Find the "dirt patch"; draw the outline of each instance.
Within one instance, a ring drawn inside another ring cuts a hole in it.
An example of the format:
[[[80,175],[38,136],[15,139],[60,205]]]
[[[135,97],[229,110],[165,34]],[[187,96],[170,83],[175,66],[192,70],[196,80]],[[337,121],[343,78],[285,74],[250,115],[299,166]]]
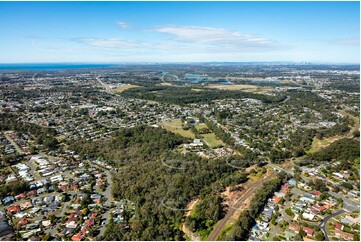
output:
[[[185,223],[183,223],[182,228],[183,233],[184,233],[193,241],[199,241],[201,240],[200,236],[197,235],[192,232],[186,227]],[[199,200],[199,198],[193,200],[188,204],[187,205],[187,212],[185,213],[185,217],[187,217],[191,215],[192,210],[196,204]]]

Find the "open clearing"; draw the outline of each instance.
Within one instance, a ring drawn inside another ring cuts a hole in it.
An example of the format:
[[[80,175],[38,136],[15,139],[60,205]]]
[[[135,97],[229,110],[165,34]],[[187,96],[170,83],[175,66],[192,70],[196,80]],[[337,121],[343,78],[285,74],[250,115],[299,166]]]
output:
[[[199,131],[202,129],[208,128],[206,124],[205,123],[202,123],[195,125],[195,128]]]
[[[247,92],[260,93],[266,93],[266,92],[274,90],[273,88],[261,86],[253,85],[241,84],[227,85],[215,84],[211,84],[206,87],[213,88],[214,88],[222,90],[239,90]]]
[[[220,146],[226,146],[226,144],[221,140],[216,137],[214,133],[210,133],[206,134],[202,134],[203,138],[207,144],[208,144],[213,148]]]
[[[182,125],[182,121],[179,119],[175,120],[173,120],[173,121],[160,124],[161,126],[170,131],[177,134],[181,135],[185,137],[192,138],[194,139],[195,137],[194,133],[190,130],[183,130]]]
[[[165,86],[175,86],[171,83],[165,82],[163,82],[156,85]]]
[[[237,221],[238,218],[244,209],[248,208],[253,197],[258,188],[264,183],[275,177],[278,174],[272,170],[274,169],[267,169],[266,174],[262,174],[262,179],[255,182],[251,180],[251,179],[241,185],[244,188],[240,194],[236,196],[236,200],[230,207],[227,213],[224,218],[217,223],[210,234],[207,240],[214,241],[218,238],[220,234],[225,235]],[[226,192],[224,195],[226,196],[231,194]]]
[[[185,225],[185,223],[183,223],[182,228],[182,230],[186,235],[189,239],[190,240],[195,241],[199,241],[200,239],[201,238],[197,235],[191,232]],[[193,200],[187,205],[187,210],[188,210],[185,215],[185,217],[186,217],[190,216],[193,209],[196,204],[199,200],[198,198]]]
[[[215,134],[212,132],[213,133],[203,134],[199,134],[204,138],[202,138],[205,142],[208,145],[212,148],[215,148],[219,146],[226,146],[226,145],[221,139],[217,138]],[[208,129],[207,125],[205,123],[202,123],[195,125],[195,128],[199,131],[203,129]]]
[[[353,136],[353,132],[359,130],[360,128],[360,119],[344,111],[340,111],[341,114],[348,117],[353,120],[354,124],[354,127],[346,134],[341,136],[341,135],[334,136],[327,138],[321,140],[315,137],[314,136],[313,142],[311,148],[308,152],[309,153],[313,153],[323,148],[340,139],[345,138],[352,138]]]
[[[126,85],[121,86],[114,89],[113,88],[114,92],[119,93],[132,88],[141,87],[139,86],[130,84],[126,84]]]

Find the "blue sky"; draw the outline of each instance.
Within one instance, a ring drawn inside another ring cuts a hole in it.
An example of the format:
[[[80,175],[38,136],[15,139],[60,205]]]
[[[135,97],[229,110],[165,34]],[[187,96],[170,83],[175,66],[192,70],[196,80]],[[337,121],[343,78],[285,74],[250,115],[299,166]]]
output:
[[[0,44],[0,63],[53,62],[88,62],[107,63],[130,62],[184,62],[229,61],[247,62],[252,61],[294,61],[348,63],[359,63],[360,53],[360,2],[0,2],[0,27],[1,31]]]

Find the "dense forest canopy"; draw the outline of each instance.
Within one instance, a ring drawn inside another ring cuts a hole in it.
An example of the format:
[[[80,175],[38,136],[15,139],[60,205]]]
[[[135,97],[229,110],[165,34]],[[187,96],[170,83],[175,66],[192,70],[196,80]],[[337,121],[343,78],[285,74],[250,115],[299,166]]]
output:
[[[111,240],[184,240],[183,234],[179,228],[184,219],[184,210],[189,202],[198,196],[205,197],[209,194],[221,191],[227,186],[244,181],[244,175],[237,169],[227,164],[224,159],[204,159],[192,154],[182,155],[171,151],[178,145],[186,139],[162,129],[143,126],[121,130],[110,140],[96,143],[78,142],[72,146],[81,154],[95,158],[100,156],[105,159],[112,159],[119,168],[113,178],[113,194],[115,198],[125,198],[135,202],[137,211],[129,229],[125,229],[118,226],[108,227],[108,231],[102,239]],[[222,216],[219,197],[213,209],[218,209],[218,217]],[[183,169],[170,168],[161,162],[172,162],[172,166],[178,166]],[[212,217],[207,216],[199,219],[215,221]],[[206,198],[205,203],[210,199],[214,202],[213,198]],[[248,163],[240,164],[246,168]]]
[[[150,87],[145,87],[135,88],[124,91],[121,95],[132,98],[139,98],[143,99],[177,104],[183,104],[203,102],[208,102],[212,100],[221,99],[233,98],[237,99],[244,98],[252,98],[260,100],[266,103],[279,102],[285,99],[285,96],[269,96],[260,94],[256,94],[247,92],[224,90],[209,89],[203,88],[198,91],[194,91],[191,87],[162,86],[161,86],[154,86]]]
[[[314,160],[321,161],[330,161],[335,160],[348,161],[352,161],[356,159],[360,156],[360,144],[358,140],[354,139],[340,139],[342,140],[338,140],[326,147],[317,152],[310,154],[309,157],[310,158]]]

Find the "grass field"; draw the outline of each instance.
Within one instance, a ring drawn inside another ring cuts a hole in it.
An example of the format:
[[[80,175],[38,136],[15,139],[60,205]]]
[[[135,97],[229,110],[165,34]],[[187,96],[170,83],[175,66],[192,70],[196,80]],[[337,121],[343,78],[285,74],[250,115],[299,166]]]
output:
[[[170,131],[174,133],[179,134],[185,137],[192,138],[194,139],[195,137],[194,133],[190,130],[183,130],[182,125],[182,121],[179,119],[178,119],[170,122],[168,122],[161,124],[161,126]]]
[[[216,137],[214,133],[210,133],[206,134],[202,134],[204,141],[212,147],[210,148],[214,148],[218,146],[226,146],[226,144],[221,140]]]
[[[317,151],[323,147],[324,147],[332,143],[332,140],[330,138],[328,139],[321,140],[315,137],[314,137],[311,147],[311,149],[307,152],[309,153],[313,153]]]
[[[171,83],[163,82],[156,85],[165,86],[173,86],[173,84]]]
[[[195,125],[195,127],[198,131],[205,128],[208,128],[206,124],[204,123],[199,124]]]
[[[114,92],[119,93],[129,89],[138,87],[140,86],[130,84],[126,84],[126,85],[121,86],[114,89]]]
[[[213,132],[211,133],[205,134],[201,134],[202,137],[203,135],[203,140],[212,148],[216,148],[216,147],[221,145],[222,146],[226,146],[226,144],[221,140],[217,138]],[[203,129],[208,128],[206,124],[202,123],[200,124],[195,125],[195,128],[199,131]]]
[[[227,85],[215,84],[211,84],[206,87],[213,88],[214,88],[222,90],[241,90],[247,92],[259,93],[262,94],[268,91],[274,90],[273,88],[260,86],[254,85],[241,84]]]

